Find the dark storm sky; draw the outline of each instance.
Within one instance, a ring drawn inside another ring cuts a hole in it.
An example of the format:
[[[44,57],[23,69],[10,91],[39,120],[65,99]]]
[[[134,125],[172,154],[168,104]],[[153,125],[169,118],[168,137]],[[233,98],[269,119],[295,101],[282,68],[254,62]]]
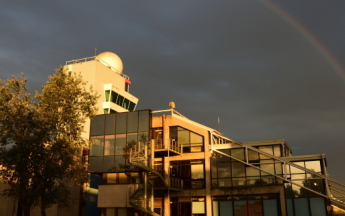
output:
[[[294,26],[280,14],[267,5],[273,4],[286,14],[294,19],[325,47],[344,68],[345,62],[345,0],[328,1],[314,0],[274,0],[265,2],[244,0],[214,1],[150,1],[72,1],[62,0],[53,2],[32,0],[19,2],[7,1],[2,3],[0,9],[0,79],[6,79],[23,72],[29,80],[30,91],[39,90],[54,70],[69,60],[93,56],[95,45],[98,49],[97,52],[112,51],[120,56],[124,64],[124,73],[130,76],[132,82],[131,93],[140,99],[137,109],[167,109],[169,101],[174,101],[179,112],[191,119],[213,128],[217,128],[217,117],[221,119],[221,131],[226,136],[240,142],[279,139],[286,139],[293,150],[294,155],[326,153],[330,175],[345,182],[345,175],[343,168],[345,161],[345,72],[334,69],[328,59]]]

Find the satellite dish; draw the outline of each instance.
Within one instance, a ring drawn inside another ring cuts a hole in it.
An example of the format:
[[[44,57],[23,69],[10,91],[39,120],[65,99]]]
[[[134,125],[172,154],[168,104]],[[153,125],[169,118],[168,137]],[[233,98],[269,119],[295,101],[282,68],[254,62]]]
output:
[[[175,104],[172,100],[169,104],[169,106],[171,109],[175,109]]]

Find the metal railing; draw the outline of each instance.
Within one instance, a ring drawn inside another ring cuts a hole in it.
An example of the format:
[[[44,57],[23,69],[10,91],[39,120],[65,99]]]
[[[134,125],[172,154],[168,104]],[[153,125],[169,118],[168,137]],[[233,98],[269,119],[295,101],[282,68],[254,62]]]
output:
[[[106,62],[96,56],[92,56],[94,57],[88,57],[80,59],[73,60],[67,61],[66,60],[66,65],[71,65],[79,63],[87,62],[95,60],[98,60],[99,61],[106,66],[111,68],[112,70],[117,72],[117,73],[123,77],[128,80],[130,79],[129,76],[126,75],[122,73],[118,72],[118,70]]]
[[[183,180],[176,178],[170,177],[166,172],[162,175],[158,170],[153,169],[154,165],[152,160],[154,147],[151,143],[146,143],[148,144],[137,142],[129,151],[129,162],[133,165],[143,170],[147,171],[150,175],[155,177],[164,188],[171,190],[182,190],[183,186]],[[141,192],[143,191],[142,186],[137,186],[133,185],[133,186],[129,188],[129,201],[130,205],[139,210],[153,216],[165,215],[163,208],[159,215],[154,210],[154,204],[151,200],[144,197]],[[153,188],[154,184],[151,183]]]
[[[166,140],[160,139],[155,139],[154,141],[155,151],[173,151],[179,154],[181,154],[183,153],[183,149],[181,144],[179,144],[176,140],[172,139],[164,139]]]

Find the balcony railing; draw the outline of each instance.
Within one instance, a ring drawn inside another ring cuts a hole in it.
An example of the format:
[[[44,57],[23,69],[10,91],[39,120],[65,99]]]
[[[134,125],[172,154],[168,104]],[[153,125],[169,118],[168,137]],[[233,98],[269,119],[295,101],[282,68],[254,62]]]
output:
[[[160,139],[155,139],[154,142],[154,150],[157,151],[172,151],[176,153],[181,154],[183,153],[183,149],[181,144],[179,144],[176,140],[172,139],[164,139],[166,140]]]

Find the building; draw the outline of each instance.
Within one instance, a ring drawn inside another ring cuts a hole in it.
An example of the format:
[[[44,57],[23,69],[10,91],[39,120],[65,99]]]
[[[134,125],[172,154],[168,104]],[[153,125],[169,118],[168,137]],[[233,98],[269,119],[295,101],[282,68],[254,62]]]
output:
[[[79,73],[101,96],[97,104],[99,115],[87,122],[84,137],[92,139],[92,145],[83,152],[83,160],[88,163],[89,181],[81,190],[77,187],[71,189],[73,197],[80,201],[72,209],[61,209],[56,206],[46,212],[51,216],[127,216],[131,215],[200,216],[332,216],[334,208],[338,212],[345,208],[344,200],[345,184],[329,177],[327,173],[327,162],[324,154],[314,155],[292,156],[292,150],[285,140],[273,140],[241,143],[226,137],[216,130],[193,121],[173,109],[155,111],[149,110],[134,111],[139,100],[128,92],[132,81],[122,73],[123,67],[121,59],[115,54],[107,52],[93,57],[75,60],[66,62],[65,69]],[[0,212],[10,215],[15,207],[14,203],[0,201]],[[32,215],[40,215],[34,209]]]
[[[113,92],[109,95],[109,89],[105,84],[103,90],[104,100],[103,105],[104,113],[92,119],[90,129],[90,138],[94,143],[84,158],[88,158],[90,179],[86,194],[85,215],[119,216],[130,215],[138,215],[223,216],[227,215],[242,216],[275,216],[319,216],[332,215],[333,206],[345,209],[345,204],[341,201],[345,184],[328,177],[325,155],[292,156],[292,151],[285,140],[274,140],[240,143],[225,137],[218,131],[190,120],[173,109],[159,111],[130,109],[124,113],[120,110],[106,111],[106,107],[113,107],[117,101],[112,98]],[[115,92],[116,96],[121,92]]]

